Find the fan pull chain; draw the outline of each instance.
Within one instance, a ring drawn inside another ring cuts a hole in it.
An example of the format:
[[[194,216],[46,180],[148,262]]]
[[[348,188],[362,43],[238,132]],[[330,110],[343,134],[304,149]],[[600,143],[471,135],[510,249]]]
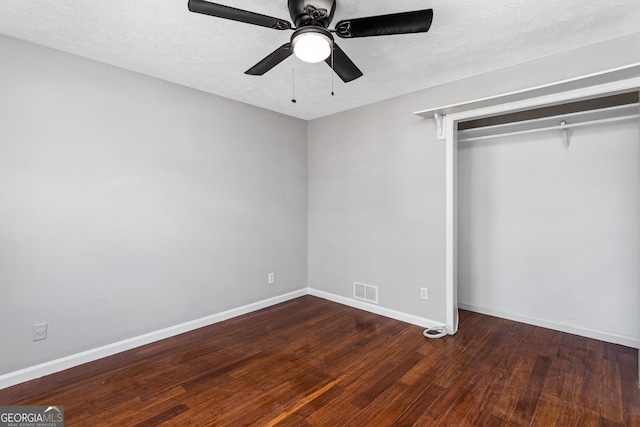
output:
[[[334,65],[334,52],[335,50],[333,46],[332,45],[331,54],[331,71],[332,69],[331,76],[332,76],[331,81],[331,86],[332,90],[331,91],[331,95],[334,96],[334,76],[335,72]]]
[[[292,97],[291,101],[292,103],[296,103],[297,102],[295,98],[295,68],[293,68],[292,71]]]

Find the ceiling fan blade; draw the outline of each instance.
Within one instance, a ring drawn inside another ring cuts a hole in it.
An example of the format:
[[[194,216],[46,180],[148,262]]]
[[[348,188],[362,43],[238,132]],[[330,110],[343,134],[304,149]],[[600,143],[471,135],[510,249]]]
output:
[[[361,18],[350,19],[338,22],[335,28],[337,35],[342,38],[351,38],[386,35],[428,32],[433,19],[433,10],[430,9]]]
[[[354,80],[362,76],[363,74],[340,47],[334,43],[333,56],[333,68],[335,73],[346,83]],[[331,55],[324,61],[330,66],[332,66],[332,58]]]
[[[188,9],[193,12],[212,16],[241,22],[271,28],[281,30],[291,29],[291,23],[285,20],[280,19],[227,6],[200,0],[188,0]]]
[[[262,75],[269,71],[281,62],[293,54],[293,49],[291,43],[288,42],[283,45],[270,54],[251,68],[245,72],[245,74],[254,75]]]

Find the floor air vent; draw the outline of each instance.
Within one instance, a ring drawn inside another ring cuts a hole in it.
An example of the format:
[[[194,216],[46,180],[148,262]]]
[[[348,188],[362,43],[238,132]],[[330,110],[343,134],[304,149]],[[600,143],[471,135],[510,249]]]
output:
[[[354,282],[354,298],[358,299],[373,303],[378,304],[378,288],[375,286]]]

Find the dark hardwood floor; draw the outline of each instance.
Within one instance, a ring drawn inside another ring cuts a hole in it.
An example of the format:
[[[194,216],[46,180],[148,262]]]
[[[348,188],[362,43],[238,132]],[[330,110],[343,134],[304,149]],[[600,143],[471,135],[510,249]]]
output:
[[[0,391],[0,405],[64,405],[67,426],[82,425],[157,426],[161,425],[298,426],[531,426],[640,426],[640,392],[637,387],[637,350],[461,310],[460,332],[440,339],[423,338],[422,328],[308,296]]]

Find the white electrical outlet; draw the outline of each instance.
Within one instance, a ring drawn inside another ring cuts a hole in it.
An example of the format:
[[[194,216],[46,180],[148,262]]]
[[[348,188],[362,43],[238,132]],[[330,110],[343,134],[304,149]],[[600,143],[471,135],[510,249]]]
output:
[[[420,289],[420,299],[427,300],[428,300],[428,295],[427,288],[423,288],[425,287],[421,288]]]
[[[275,282],[275,272],[272,272],[268,274],[268,284],[274,284]]]
[[[46,339],[47,337],[47,323],[42,323],[38,324],[33,325],[33,341],[37,341]]]

